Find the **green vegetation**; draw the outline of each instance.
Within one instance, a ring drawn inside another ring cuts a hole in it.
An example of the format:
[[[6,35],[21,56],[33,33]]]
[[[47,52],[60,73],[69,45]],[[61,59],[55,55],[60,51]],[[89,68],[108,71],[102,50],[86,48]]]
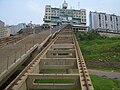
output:
[[[120,81],[108,79],[103,78],[93,75],[91,75],[91,79],[95,90],[120,90]]]
[[[95,33],[91,33],[77,32],[77,35],[76,33],[81,49],[85,60],[90,61],[107,61],[116,62],[120,62],[120,37],[111,37],[113,38],[101,37],[99,34]]]
[[[81,48],[81,50],[83,54],[84,58],[88,64],[87,63],[88,67],[88,68],[92,69],[101,70],[120,71],[120,66],[119,68],[120,62],[120,37],[110,37],[112,38],[107,37],[103,37],[101,36],[97,33],[91,33],[77,32],[76,35]]]
[[[75,81],[72,79],[37,79],[33,82],[36,83],[43,83],[41,84],[45,83],[44,84],[46,83],[49,84],[47,83],[52,84],[52,83],[59,84],[71,84],[72,82],[72,85]]]

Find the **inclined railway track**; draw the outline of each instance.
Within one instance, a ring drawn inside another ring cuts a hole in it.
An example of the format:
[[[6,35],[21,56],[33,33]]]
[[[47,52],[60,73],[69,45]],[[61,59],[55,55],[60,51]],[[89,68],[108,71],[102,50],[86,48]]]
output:
[[[75,35],[74,36],[76,46],[78,61],[78,66],[80,67],[78,67],[80,75],[80,79],[82,90],[94,90],[93,87],[89,74],[87,70],[87,69],[83,56],[78,43],[76,38]]]
[[[47,55],[46,58],[44,58],[44,56],[47,52],[51,50],[51,47],[55,46],[53,45],[58,45],[59,47],[56,49],[54,48],[53,50],[59,50],[59,49],[61,50],[56,52],[58,53],[56,54],[53,53],[56,51],[52,52],[54,56],[55,55],[59,55],[60,54],[61,56],[63,55],[67,55],[67,54],[65,53],[69,51],[66,51],[61,54],[60,53],[61,52],[64,50],[62,49],[60,49],[61,45],[62,47],[66,47],[67,50],[67,47],[65,46],[70,44],[73,45],[73,49],[75,50],[70,50],[70,52],[74,51],[76,52],[72,53],[74,56],[75,54],[76,62],[76,66],[78,71],[77,75],[76,73],[74,74],[69,73],[63,74],[63,73],[61,74],[55,74],[56,76],[58,75],[58,78],[60,78],[59,76],[64,76],[69,75],[67,76],[75,75],[77,76],[78,74],[79,82],[78,80],[79,85],[79,89],[81,86],[81,89],[79,90],[94,90],[89,74],[87,70],[85,62],[83,57],[78,43],[76,37],[74,33],[71,29],[72,28],[68,28],[64,29],[57,33],[57,34],[45,48],[36,56],[33,61],[29,63],[31,64],[28,64],[24,70],[11,82],[5,90],[14,90],[19,86],[21,86],[17,83],[21,81],[22,82],[26,80],[30,73],[32,73],[33,75],[32,68],[34,68],[38,62],[39,63],[40,63],[42,59],[46,59],[47,59]],[[72,56],[70,55],[72,54],[68,54],[69,55],[65,57]],[[62,61],[64,59],[62,56],[61,58]],[[64,61],[68,64],[70,62]],[[47,75],[49,74],[43,74],[43,76]],[[55,90],[57,87],[57,85],[55,89],[55,83],[54,86]],[[57,57],[57,59],[59,58],[60,60],[60,57]],[[54,58],[52,57],[54,61],[55,57]],[[48,58],[48,60],[50,59],[52,58]],[[68,59],[70,58],[65,58],[67,59]],[[69,59],[71,60],[73,58]],[[25,78],[24,79],[24,80],[21,79]],[[46,87],[45,87],[46,89],[48,88]],[[63,89],[62,86],[61,88]],[[17,89],[20,90],[22,89]],[[37,75],[39,75],[38,73]],[[41,73],[40,75],[42,75]],[[64,78],[66,78],[65,76]],[[50,87],[52,87],[51,85]],[[27,88],[29,88],[28,86]],[[67,88],[69,88],[68,86]]]
[[[26,35],[21,35],[8,37],[6,38],[0,39],[0,48],[1,48],[9,44],[16,43],[24,38],[29,35],[31,34],[26,34],[28,35],[24,34]]]

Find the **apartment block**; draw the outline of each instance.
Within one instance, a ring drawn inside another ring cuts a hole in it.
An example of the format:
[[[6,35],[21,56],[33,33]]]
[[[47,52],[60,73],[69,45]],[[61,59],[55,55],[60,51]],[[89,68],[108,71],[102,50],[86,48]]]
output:
[[[90,27],[90,31],[106,32],[116,33],[120,33],[120,16],[118,16],[114,14],[108,14],[100,12],[92,12],[90,11],[89,15]]]

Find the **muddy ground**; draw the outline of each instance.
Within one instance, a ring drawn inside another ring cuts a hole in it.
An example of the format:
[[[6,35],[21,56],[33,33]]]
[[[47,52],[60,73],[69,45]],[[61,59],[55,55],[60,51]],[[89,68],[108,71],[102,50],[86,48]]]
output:
[[[115,68],[120,69],[120,62],[105,62],[95,61],[97,62],[93,61],[86,61],[86,64],[88,68]]]

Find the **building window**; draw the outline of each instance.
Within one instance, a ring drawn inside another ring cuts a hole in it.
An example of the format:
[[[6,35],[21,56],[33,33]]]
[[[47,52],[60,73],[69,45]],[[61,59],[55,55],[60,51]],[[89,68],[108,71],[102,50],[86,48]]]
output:
[[[47,18],[50,19],[50,16]]]
[[[86,19],[83,20],[86,22]]]
[[[106,23],[106,29],[108,25]]]
[[[107,20],[107,16],[105,14],[105,20]]]
[[[101,20],[101,17],[99,13],[99,20]]]
[[[99,22],[99,27],[101,27],[101,22]]]
[[[118,23],[118,18],[116,16],[116,20]]]
[[[113,25],[111,25],[111,28],[113,28]]]
[[[110,20],[112,21],[112,16],[110,16]]]

